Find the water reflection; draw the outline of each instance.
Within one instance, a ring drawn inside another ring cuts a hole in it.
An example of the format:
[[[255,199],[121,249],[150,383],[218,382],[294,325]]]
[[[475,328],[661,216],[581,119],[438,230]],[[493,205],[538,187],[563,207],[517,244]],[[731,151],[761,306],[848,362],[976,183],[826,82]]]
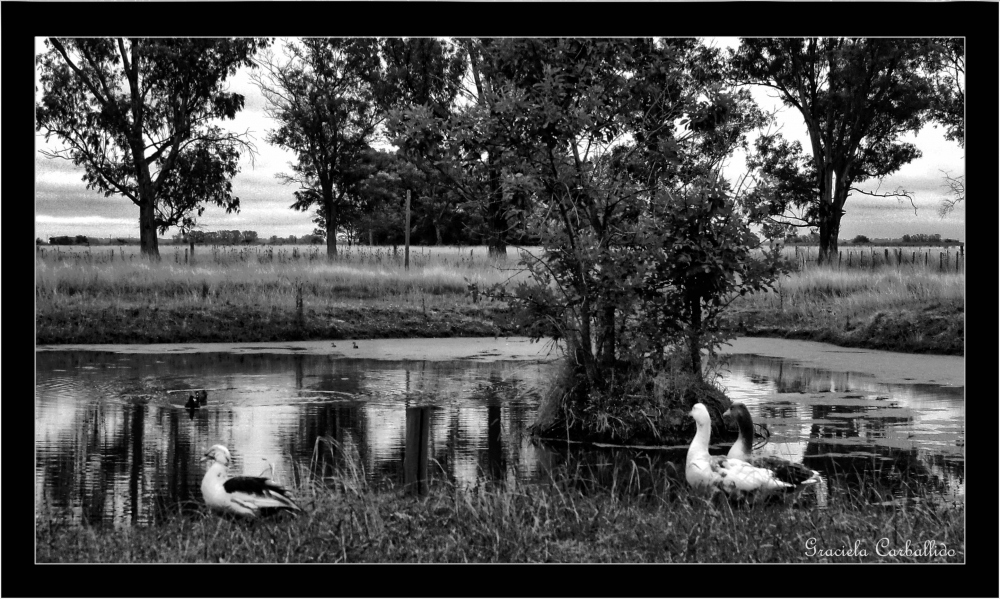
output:
[[[766,424],[773,440],[758,453],[779,455],[819,471],[834,481],[833,492],[849,492],[872,486],[863,483],[876,481],[896,497],[909,495],[916,489],[939,492],[949,498],[964,498],[964,456],[965,418],[964,387],[878,383],[874,376],[855,373],[833,372],[790,364],[783,359],[733,354],[719,380],[734,401],[744,401],[756,421]]]
[[[523,431],[534,416],[540,391],[552,377],[554,364],[337,360],[321,355],[203,353],[157,355],[47,350],[36,354],[36,510],[80,521],[111,522],[123,526],[153,522],[168,509],[199,509],[202,471],[197,459],[215,443],[225,444],[233,454],[232,472],[254,476],[271,470],[279,483],[295,486],[307,481],[331,481],[338,472],[351,471],[366,482],[425,492],[427,481],[443,479],[462,488],[545,479],[550,469],[566,461],[566,448],[534,445]],[[831,496],[875,479],[902,496],[915,484],[957,498],[964,497],[964,389],[929,385],[886,385],[864,375],[823,371],[772,358],[732,355],[720,381],[732,399],[745,402],[754,418],[768,427],[772,441],[759,452],[780,455],[820,471],[830,482]],[[593,480],[617,490],[625,486],[677,485],[677,464],[683,461],[683,452],[657,451],[636,452],[590,448],[575,463],[588,467]],[[197,410],[186,410],[183,405],[194,389],[208,389],[210,400]],[[616,479],[615,469],[628,472],[628,480]]]
[[[406,408],[406,444],[404,458],[404,488],[408,494],[424,496],[428,490],[428,463],[429,427],[432,408],[428,407]]]
[[[330,359],[326,356],[247,354],[126,355],[92,352],[39,352],[37,356],[36,415],[36,500],[38,509],[50,509],[93,522],[148,523],[166,506],[200,501],[201,455],[211,444],[224,443],[233,452],[233,472],[256,476],[271,467],[280,483],[297,484],[306,478],[324,481],[343,469],[354,468],[366,481],[397,486],[407,482],[411,413],[420,413],[423,449],[417,470],[426,481],[428,469],[462,487],[489,481],[532,477],[536,455],[521,434],[537,407],[537,388],[551,365],[515,363],[435,362],[394,362]],[[208,388],[211,400],[195,411],[183,408],[192,389]]]

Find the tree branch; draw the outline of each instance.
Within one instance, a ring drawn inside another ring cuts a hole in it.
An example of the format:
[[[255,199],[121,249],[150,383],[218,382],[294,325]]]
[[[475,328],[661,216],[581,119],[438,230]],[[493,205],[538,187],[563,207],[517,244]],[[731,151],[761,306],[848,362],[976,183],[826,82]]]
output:
[[[864,195],[875,197],[897,197],[901,203],[903,197],[909,200],[916,216],[917,212],[917,208],[914,202],[913,196],[913,192],[908,191],[901,187],[897,187],[895,191],[888,193],[878,193],[882,182],[881,178],[875,192],[869,192],[852,186],[848,188],[851,191],[855,191]]]

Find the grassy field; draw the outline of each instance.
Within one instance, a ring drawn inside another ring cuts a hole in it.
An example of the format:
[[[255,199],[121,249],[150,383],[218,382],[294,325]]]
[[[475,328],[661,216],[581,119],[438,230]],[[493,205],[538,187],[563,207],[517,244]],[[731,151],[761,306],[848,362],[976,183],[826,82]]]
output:
[[[36,255],[36,331],[38,343],[220,342],[405,337],[516,335],[507,306],[482,296],[482,290],[494,284],[517,283],[524,275],[516,270],[517,248],[498,260],[489,256],[485,247],[411,248],[410,269],[403,268],[403,248],[357,246],[340,248],[339,257],[330,264],[319,246],[253,246],[197,247],[193,260],[184,246],[163,246],[159,263],[150,264],[139,257],[137,246],[93,248],[70,246],[40,247]],[[850,346],[959,355],[964,352],[965,255],[956,261],[954,248],[899,247],[889,251],[887,263],[884,248],[865,249],[865,257],[849,255],[831,266],[815,267],[813,248],[785,248],[784,253],[798,263],[800,270],[781,280],[777,291],[736,299],[725,319],[739,334],[819,340]],[[923,253],[927,262],[909,260]]]
[[[726,319],[738,330],[749,335],[783,337],[831,342],[839,345],[921,353],[964,354],[965,273],[943,273],[905,266],[901,268],[878,268],[874,270],[838,270],[834,268],[809,268],[782,278],[774,291],[735,299]]]
[[[395,254],[391,248],[343,248],[337,260],[330,264],[316,246],[281,246],[273,247],[238,247],[197,248],[195,260],[170,259],[169,249],[163,252],[161,262],[150,264],[125,249],[49,249],[36,260],[36,303],[38,343],[102,343],[212,341],[265,341],[338,338],[479,336],[516,333],[509,326],[505,307],[490,301],[480,294],[486,287],[522,277],[512,269],[517,260],[516,250],[498,260],[489,257],[485,248],[412,248],[409,269],[405,269],[402,247]]]
[[[350,474],[340,474],[322,488],[312,486],[298,493],[306,515],[275,521],[246,522],[215,517],[196,505],[183,513],[173,508],[157,526],[124,528],[64,525],[54,515],[40,518],[36,527],[36,559],[40,562],[578,562],[959,562],[965,561],[964,504],[955,505],[922,496],[919,501],[869,502],[857,498],[872,495],[873,488],[836,496],[823,509],[805,500],[799,505],[729,501],[719,495],[711,499],[660,473],[632,463],[615,470],[610,482],[599,483],[584,469],[562,466],[548,481],[533,485],[487,486],[464,492],[442,481],[433,482],[426,497],[405,496],[400,489],[372,488]],[[914,554],[929,542],[940,555]]]

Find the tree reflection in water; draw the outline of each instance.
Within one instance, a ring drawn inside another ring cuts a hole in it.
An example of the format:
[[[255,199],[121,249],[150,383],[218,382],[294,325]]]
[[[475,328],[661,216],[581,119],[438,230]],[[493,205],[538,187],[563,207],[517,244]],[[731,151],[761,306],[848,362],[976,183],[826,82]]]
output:
[[[45,351],[36,353],[36,503],[38,511],[66,515],[71,521],[110,522],[125,525],[149,523],[169,512],[200,509],[201,454],[211,445],[224,442],[234,453],[233,472],[257,476],[269,463],[284,484],[329,480],[340,472],[353,471],[372,484],[401,490],[406,484],[411,440],[408,407],[422,414],[419,436],[427,458],[413,470],[432,483],[442,479],[461,488],[542,480],[569,458],[564,446],[547,447],[533,443],[523,432],[534,416],[540,392],[551,379],[553,364],[347,360],[320,355],[210,353],[149,355],[72,351]],[[771,358],[734,356],[721,381],[731,398],[745,402],[756,419],[770,427],[772,446],[763,451],[784,451],[829,478],[832,495],[875,478],[903,495],[912,484],[964,497],[964,390],[926,385],[880,385],[862,374],[822,372]],[[573,447],[574,467],[586,468],[595,484],[642,486],[670,480],[684,452],[652,450],[637,454],[633,451]],[[190,389],[210,389],[213,401],[189,414],[182,406]],[[608,465],[629,470],[628,480],[615,479]]]

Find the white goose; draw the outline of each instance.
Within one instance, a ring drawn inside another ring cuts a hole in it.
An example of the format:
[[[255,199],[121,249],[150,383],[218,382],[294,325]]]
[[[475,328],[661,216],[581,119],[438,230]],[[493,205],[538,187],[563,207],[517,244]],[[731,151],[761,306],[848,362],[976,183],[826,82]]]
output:
[[[728,458],[741,460],[756,466],[766,468],[775,473],[776,478],[799,487],[814,484],[820,481],[820,476],[818,472],[808,468],[802,464],[792,462],[777,456],[752,456],[752,444],[754,436],[754,425],[749,411],[743,403],[736,402],[722,415],[725,420],[728,416],[734,419],[737,425],[739,433],[738,439],[727,454]]]
[[[218,444],[213,446],[202,459],[211,462],[201,484],[201,492],[206,503],[213,511],[251,517],[281,512],[301,513],[302,509],[289,498],[287,490],[265,477],[242,476],[229,478],[228,473],[228,466],[231,459],[230,453],[225,446]]]
[[[686,480],[692,487],[700,489],[719,489],[727,493],[774,492],[792,490],[796,485],[778,479],[772,470],[753,466],[742,460],[719,456],[711,456],[708,451],[711,432],[711,420],[707,409],[702,403],[696,403],[689,414],[695,419],[697,431],[688,451],[686,462]]]

